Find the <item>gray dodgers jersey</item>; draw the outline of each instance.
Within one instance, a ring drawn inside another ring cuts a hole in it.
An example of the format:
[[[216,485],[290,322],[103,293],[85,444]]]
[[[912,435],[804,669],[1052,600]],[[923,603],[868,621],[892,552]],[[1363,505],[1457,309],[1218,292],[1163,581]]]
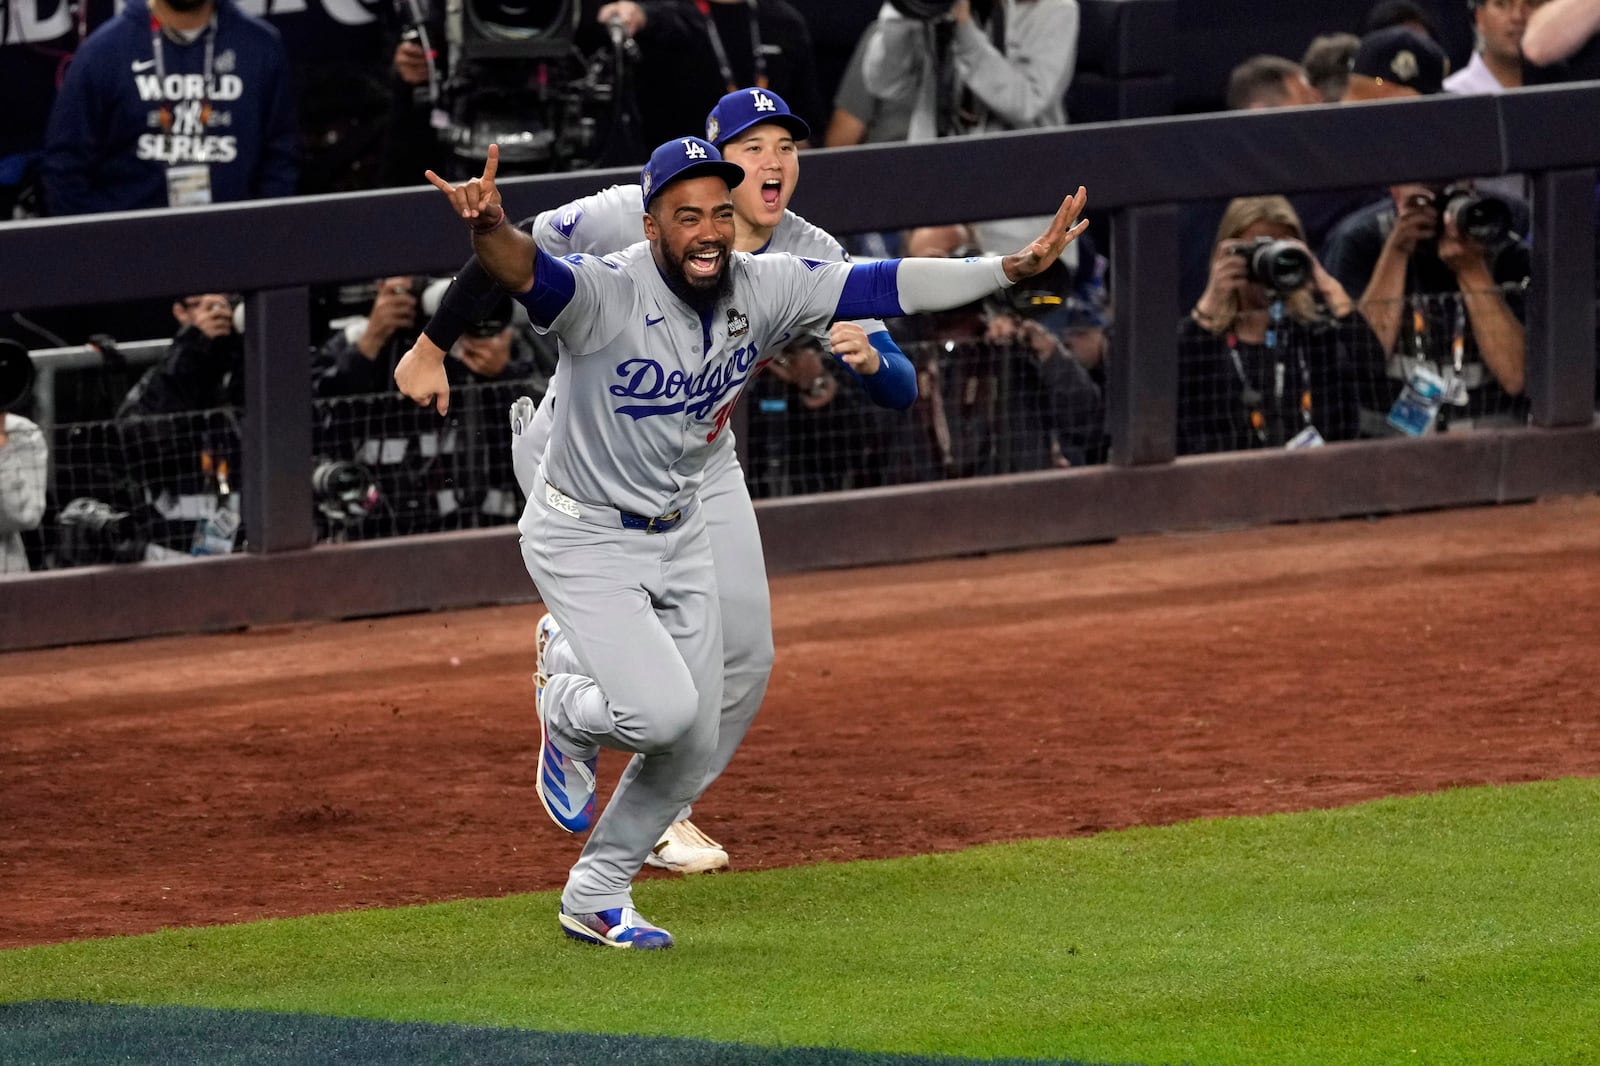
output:
[[[647,516],[665,515],[688,504],[699,487],[710,452],[728,435],[727,420],[743,387],[760,366],[799,333],[822,328],[833,319],[852,266],[778,255],[730,254],[731,293],[703,318],[671,292],[656,265],[648,242],[602,258],[574,254],[562,260],[573,276],[574,294],[549,326],[561,344],[555,382],[563,400],[556,405],[543,467],[544,480],[570,497]]]

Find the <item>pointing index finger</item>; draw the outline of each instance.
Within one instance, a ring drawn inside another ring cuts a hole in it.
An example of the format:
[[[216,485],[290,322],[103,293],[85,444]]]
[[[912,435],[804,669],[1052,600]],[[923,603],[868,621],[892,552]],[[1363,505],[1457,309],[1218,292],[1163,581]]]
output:
[[[487,161],[480,180],[486,183],[492,182],[497,171],[498,161],[498,144],[491,144],[488,149]]]

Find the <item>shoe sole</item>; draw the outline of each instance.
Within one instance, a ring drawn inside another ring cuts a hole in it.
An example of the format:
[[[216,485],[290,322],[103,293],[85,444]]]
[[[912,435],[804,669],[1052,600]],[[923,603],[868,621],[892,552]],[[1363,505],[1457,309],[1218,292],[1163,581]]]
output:
[[[646,859],[646,864],[653,867],[685,875],[705,873],[726,869],[730,864],[726,854],[708,854],[687,863],[670,863],[652,852]]]
[[[666,943],[639,943],[628,941],[615,941],[608,939],[586,926],[563,913],[557,913],[563,932],[567,937],[585,943],[619,949],[662,950],[672,947],[674,943],[670,933],[662,932],[667,938]]]

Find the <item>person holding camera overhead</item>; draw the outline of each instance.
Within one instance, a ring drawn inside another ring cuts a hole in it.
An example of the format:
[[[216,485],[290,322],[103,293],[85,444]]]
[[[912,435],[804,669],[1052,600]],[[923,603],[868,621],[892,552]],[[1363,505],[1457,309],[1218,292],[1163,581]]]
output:
[[[880,12],[862,62],[862,75],[869,92],[889,103],[911,105],[907,140],[918,141],[969,134],[1065,126],[1065,95],[1075,69],[1080,19],[1075,0],[886,0]],[[1043,220],[1034,218],[981,225],[979,235],[982,247],[1012,247],[1038,231]]]
[[[1357,437],[1360,426],[1357,391],[1360,376],[1383,363],[1377,340],[1343,285],[1306,248],[1302,224],[1287,200],[1275,195],[1231,200],[1219,226],[1207,288],[1179,326],[1178,442],[1180,455],[1273,447],[1301,447]]]

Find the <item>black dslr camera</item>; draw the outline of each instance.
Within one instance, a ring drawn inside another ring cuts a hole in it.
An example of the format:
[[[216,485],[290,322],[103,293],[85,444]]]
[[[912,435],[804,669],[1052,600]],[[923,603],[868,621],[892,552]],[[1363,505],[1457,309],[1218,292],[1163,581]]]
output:
[[[1414,197],[1412,202],[1433,207],[1438,211],[1441,222],[1453,222],[1460,233],[1486,246],[1493,246],[1505,240],[1511,231],[1513,220],[1512,210],[1508,202],[1496,196],[1479,194],[1464,183],[1455,183]]]
[[[1309,253],[1301,246],[1288,240],[1260,236],[1249,242],[1242,242],[1233,252],[1245,260],[1247,280],[1261,284],[1278,295],[1286,295],[1299,289],[1312,278],[1313,264]]]

